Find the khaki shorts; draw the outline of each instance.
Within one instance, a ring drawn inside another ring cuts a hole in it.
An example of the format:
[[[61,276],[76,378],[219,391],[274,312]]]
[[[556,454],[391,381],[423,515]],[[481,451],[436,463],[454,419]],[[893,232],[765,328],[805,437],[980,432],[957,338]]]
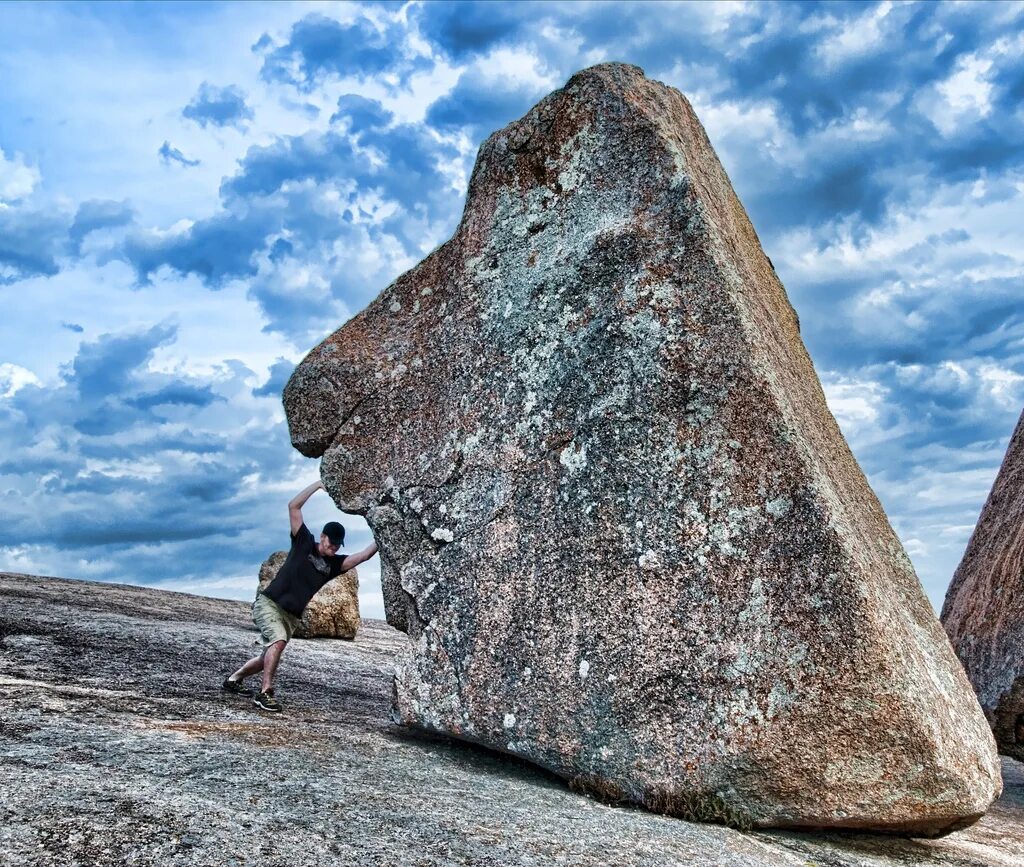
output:
[[[259,592],[252,606],[252,615],[254,623],[260,631],[260,637],[254,643],[259,644],[265,648],[278,641],[289,641],[297,628],[301,624],[301,620],[283,609],[272,599]]]

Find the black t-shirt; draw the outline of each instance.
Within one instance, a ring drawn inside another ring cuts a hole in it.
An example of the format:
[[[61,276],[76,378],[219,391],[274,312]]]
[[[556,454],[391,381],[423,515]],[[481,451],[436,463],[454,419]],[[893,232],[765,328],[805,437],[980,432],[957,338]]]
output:
[[[342,572],[343,555],[322,556],[317,549],[316,541],[304,523],[291,538],[291,548],[285,561],[275,577],[262,592],[282,608],[297,617],[301,617],[303,610],[315,594],[330,580]]]

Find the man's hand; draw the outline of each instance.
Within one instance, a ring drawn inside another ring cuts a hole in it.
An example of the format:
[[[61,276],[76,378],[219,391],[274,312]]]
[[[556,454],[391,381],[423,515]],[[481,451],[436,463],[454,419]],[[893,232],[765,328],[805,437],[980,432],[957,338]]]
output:
[[[301,508],[313,493],[324,488],[323,482],[319,480],[304,489],[291,500],[288,505],[291,535],[294,536],[304,523]]]
[[[377,543],[373,542],[366,548],[359,552],[347,556],[342,563],[342,572],[346,572],[371,558],[377,553],[378,549]]]

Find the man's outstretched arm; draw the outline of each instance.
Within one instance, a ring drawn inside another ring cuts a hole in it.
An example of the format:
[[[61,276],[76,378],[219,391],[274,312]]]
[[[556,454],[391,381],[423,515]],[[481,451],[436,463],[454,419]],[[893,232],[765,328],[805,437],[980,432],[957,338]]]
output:
[[[288,505],[291,534],[294,536],[303,524],[304,521],[301,510],[302,507],[313,493],[324,488],[322,481],[317,481],[304,489],[291,500]]]
[[[371,558],[377,553],[378,549],[376,542],[372,542],[368,547],[359,552],[346,556],[342,564],[342,572],[346,572]]]

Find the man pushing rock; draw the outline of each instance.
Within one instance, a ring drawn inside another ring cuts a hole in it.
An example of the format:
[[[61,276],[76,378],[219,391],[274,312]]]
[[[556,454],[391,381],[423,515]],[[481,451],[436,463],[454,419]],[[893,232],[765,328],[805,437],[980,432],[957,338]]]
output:
[[[345,556],[337,554],[344,542],[345,528],[336,521],[327,522],[317,542],[304,523],[301,509],[313,493],[324,488],[323,483],[319,481],[304,489],[289,502],[291,545],[287,558],[274,579],[257,596],[252,608],[253,620],[261,634],[262,652],[225,679],[222,686],[225,690],[237,694],[251,696],[254,692],[244,685],[244,678],[262,671],[261,689],[252,699],[257,706],[269,712],[279,712],[283,709],[274,695],[274,678],[283,650],[300,623],[303,611],[311,599],[328,581],[370,559],[378,550],[375,542],[356,554]]]

